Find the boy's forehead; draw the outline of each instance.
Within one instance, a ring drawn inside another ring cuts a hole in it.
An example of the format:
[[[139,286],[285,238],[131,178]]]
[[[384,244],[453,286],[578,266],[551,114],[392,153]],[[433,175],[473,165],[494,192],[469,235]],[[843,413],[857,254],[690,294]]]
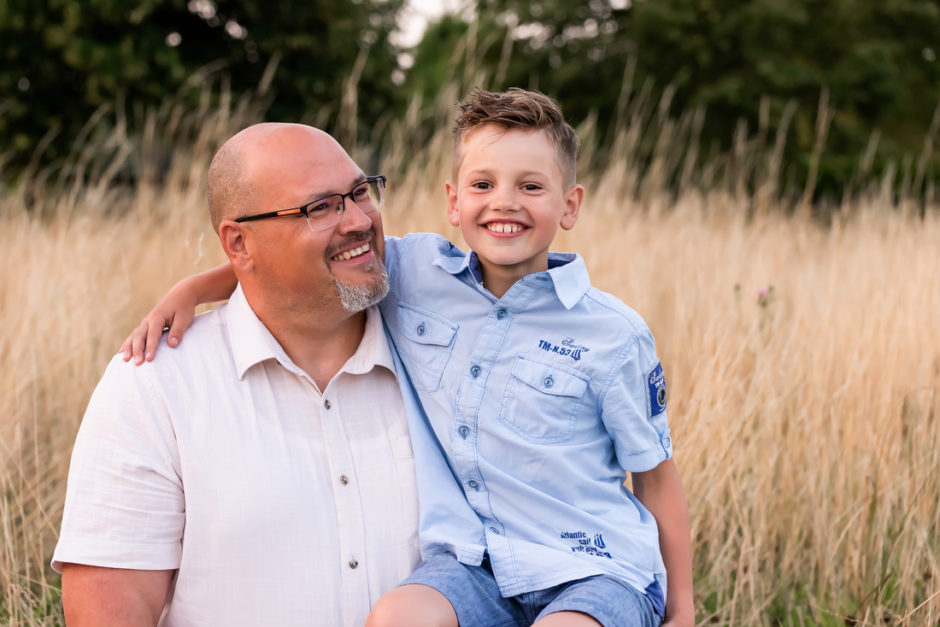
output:
[[[550,137],[546,128],[533,128],[511,127],[495,123],[488,123],[473,128],[464,133],[461,139],[461,147],[464,147],[471,143],[481,147],[485,147],[504,138],[521,137],[525,137],[542,134],[550,141]]]
[[[463,169],[468,153],[472,153],[477,157],[485,158],[491,154],[495,157],[502,156],[498,149],[503,146],[504,140],[529,140],[538,137],[544,138],[546,151],[551,151],[553,158],[557,161],[557,150],[547,129],[543,128],[528,128],[510,127],[494,123],[487,123],[471,129],[462,135],[455,150],[453,174],[455,179]],[[500,144],[496,148],[497,152],[489,151],[496,144]]]

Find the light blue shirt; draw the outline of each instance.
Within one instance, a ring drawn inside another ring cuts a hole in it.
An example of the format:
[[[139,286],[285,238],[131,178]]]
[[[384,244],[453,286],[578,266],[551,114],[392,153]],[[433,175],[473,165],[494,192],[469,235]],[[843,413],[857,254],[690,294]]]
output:
[[[413,234],[400,239],[386,238],[386,258],[392,290],[381,306],[386,326],[409,376],[401,378],[412,430],[421,514],[420,533],[423,557],[450,551],[463,563],[479,565],[486,550],[502,595],[511,596],[598,574],[610,574],[643,591],[657,581],[665,596],[665,576],[655,519],[624,485],[625,473],[648,471],[673,455],[666,415],[665,385],[651,332],[639,315],[615,298],[591,286],[583,259],[573,254],[549,254],[549,270],[523,277],[499,300],[482,286],[476,254],[463,252],[438,234]]]

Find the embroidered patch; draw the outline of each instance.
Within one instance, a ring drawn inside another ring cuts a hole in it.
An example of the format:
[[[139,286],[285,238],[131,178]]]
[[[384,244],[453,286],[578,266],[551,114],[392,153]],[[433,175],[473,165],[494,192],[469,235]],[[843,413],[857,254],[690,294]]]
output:
[[[569,547],[573,553],[582,553],[590,555],[612,559],[610,552],[606,551],[606,544],[601,533],[594,534],[593,536],[583,531],[564,531],[560,533],[560,539],[568,541]]]
[[[650,417],[655,416],[665,411],[667,402],[667,396],[665,380],[663,370],[661,363],[657,363],[656,367],[650,372],[647,378],[649,397]]]
[[[576,343],[574,339],[569,337],[564,339],[559,346],[545,340],[539,340],[539,348],[546,351],[569,357],[577,362],[581,359],[582,353],[591,351],[588,347]]]

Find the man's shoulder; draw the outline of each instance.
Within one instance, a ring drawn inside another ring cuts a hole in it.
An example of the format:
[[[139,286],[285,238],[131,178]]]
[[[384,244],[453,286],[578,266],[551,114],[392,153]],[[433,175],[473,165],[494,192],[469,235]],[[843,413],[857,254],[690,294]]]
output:
[[[191,325],[185,332],[179,345],[175,348],[168,346],[166,332],[160,337],[158,349],[152,362],[146,362],[138,366],[131,362],[124,363],[120,355],[114,358],[108,368],[108,375],[126,380],[133,379],[148,379],[157,380],[167,377],[185,376],[190,377],[197,375],[202,379],[212,371],[220,369],[227,356],[231,356],[230,343],[228,338],[225,311],[228,306],[224,304],[211,310],[196,316]]]

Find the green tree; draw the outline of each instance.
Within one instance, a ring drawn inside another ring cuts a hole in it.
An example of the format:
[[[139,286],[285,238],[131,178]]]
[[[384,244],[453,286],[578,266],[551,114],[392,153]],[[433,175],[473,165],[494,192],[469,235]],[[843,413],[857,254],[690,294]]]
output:
[[[617,123],[618,99],[625,85],[635,95],[647,84],[655,84],[654,99],[669,88],[672,115],[704,108],[707,113],[701,132],[702,145],[728,149],[742,120],[752,134],[760,130],[771,138],[791,105],[796,107],[789,129],[785,157],[790,177],[800,182],[807,178],[817,142],[818,107],[825,92],[825,119],[830,121],[818,169],[818,190],[833,196],[859,176],[874,176],[886,163],[920,159],[927,170],[917,183],[922,189],[940,174],[937,157],[922,158],[940,99],[940,4],[935,0],[734,0],[590,0],[548,0],[537,4],[520,0],[479,0],[474,18],[461,27],[453,16],[430,29],[418,49],[410,80],[432,94],[441,75],[440,62],[460,47],[455,38],[461,33],[471,34],[476,56],[455,57],[457,76],[462,76],[470,58],[489,87],[529,86],[559,98],[569,119],[577,122],[595,114],[602,132]],[[863,165],[860,159],[873,136],[880,138],[870,162]]]
[[[301,119],[305,114],[328,126],[339,125],[344,133],[355,132],[355,126],[340,117],[344,102],[366,120],[374,119],[401,98],[388,78],[397,66],[397,50],[388,38],[404,0],[316,0],[312,2],[209,0],[139,0],[131,4],[114,0],[1,0],[0,5],[0,140],[15,168],[23,165],[41,144],[40,137],[51,138],[41,155],[46,163],[65,156],[81,127],[98,108],[156,106],[168,96],[191,97],[194,103],[208,80],[228,80],[236,94],[256,89],[270,61],[278,61],[270,87],[269,119]],[[358,88],[358,98],[350,97],[350,86]]]

